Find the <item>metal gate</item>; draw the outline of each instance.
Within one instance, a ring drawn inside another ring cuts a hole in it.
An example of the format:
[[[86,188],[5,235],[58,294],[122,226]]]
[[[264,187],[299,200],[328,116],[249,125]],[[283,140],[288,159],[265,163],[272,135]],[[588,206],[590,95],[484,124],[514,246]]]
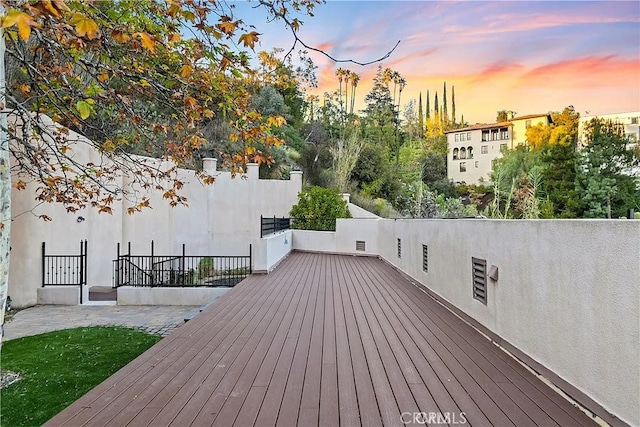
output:
[[[47,254],[45,242],[42,242],[42,287],[51,286],[65,286],[76,285],[80,287],[80,304],[83,304],[83,288],[87,283],[87,240],[80,240],[80,253],[71,255],[59,255]]]

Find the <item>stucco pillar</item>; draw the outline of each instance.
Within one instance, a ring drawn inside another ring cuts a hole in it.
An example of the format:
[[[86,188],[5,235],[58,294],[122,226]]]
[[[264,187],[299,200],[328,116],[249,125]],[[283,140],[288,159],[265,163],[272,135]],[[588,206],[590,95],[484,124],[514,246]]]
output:
[[[347,203],[350,203],[350,194],[348,193],[342,193],[341,196],[343,200]]]
[[[301,191],[302,187],[302,180],[303,172],[301,171],[291,171],[290,174],[290,179],[291,183],[297,190],[297,192]]]
[[[258,180],[259,178],[259,165],[256,163],[247,163],[246,167],[247,173],[247,178],[250,180]]]
[[[215,173],[217,170],[217,159],[215,158],[203,158],[203,171],[209,174]]]

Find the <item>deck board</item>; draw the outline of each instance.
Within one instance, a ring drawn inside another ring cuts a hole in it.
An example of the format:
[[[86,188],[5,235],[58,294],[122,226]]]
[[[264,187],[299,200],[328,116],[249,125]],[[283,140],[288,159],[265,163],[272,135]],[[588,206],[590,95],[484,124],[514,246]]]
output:
[[[225,296],[49,421],[46,425],[179,426],[401,426],[416,413],[439,414],[443,423],[454,424],[463,417],[471,426],[506,425],[594,425],[591,419],[557,394],[531,372],[387,264],[377,258],[294,252],[270,274],[250,276]]]

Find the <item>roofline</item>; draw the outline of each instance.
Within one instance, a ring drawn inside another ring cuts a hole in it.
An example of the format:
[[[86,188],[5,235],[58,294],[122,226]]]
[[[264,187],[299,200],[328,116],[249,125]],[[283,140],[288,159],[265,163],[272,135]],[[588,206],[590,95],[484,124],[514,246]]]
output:
[[[444,134],[459,132],[467,131],[484,129],[498,127],[506,127],[514,125],[508,121],[504,121],[506,122],[501,122],[489,124],[480,124],[469,126],[464,128],[449,130],[444,132]]]
[[[550,120],[551,122],[551,114],[549,113],[545,113],[543,114],[533,114],[515,117],[512,119],[511,120],[511,121],[527,119],[541,117],[548,117]]]

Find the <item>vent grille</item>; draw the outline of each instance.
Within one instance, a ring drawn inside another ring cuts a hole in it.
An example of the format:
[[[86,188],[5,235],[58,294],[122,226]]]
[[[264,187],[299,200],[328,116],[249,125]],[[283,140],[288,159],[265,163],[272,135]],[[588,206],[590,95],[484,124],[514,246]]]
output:
[[[472,268],[473,290],[473,298],[481,302],[486,305],[487,303],[487,294],[486,285],[487,281],[486,277],[486,260],[476,258],[472,257]]]
[[[401,240],[399,237],[397,240],[397,257],[400,258],[401,258]]]
[[[356,251],[365,251],[366,249],[366,245],[365,241],[356,241]]]
[[[428,246],[423,244],[422,247],[422,268],[424,272],[428,272]]]

